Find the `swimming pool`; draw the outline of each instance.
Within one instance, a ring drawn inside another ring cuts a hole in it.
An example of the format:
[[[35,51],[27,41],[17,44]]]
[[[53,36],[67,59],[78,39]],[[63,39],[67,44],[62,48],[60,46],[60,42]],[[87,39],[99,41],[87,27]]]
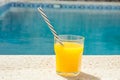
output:
[[[43,19],[37,10],[37,7],[43,7],[51,22],[55,28],[56,31],[60,34],[67,34],[80,35],[85,37],[85,48],[84,55],[116,55],[120,54],[120,5],[96,5],[92,4],[88,5],[84,4],[77,5],[69,4],[71,5],[65,4],[50,4],[44,3],[46,4],[40,3],[17,3],[13,2],[5,5],[1,8],[0,9],[0,54],[26,54],[49,55],[54,54],[53,47],[53,36]]]

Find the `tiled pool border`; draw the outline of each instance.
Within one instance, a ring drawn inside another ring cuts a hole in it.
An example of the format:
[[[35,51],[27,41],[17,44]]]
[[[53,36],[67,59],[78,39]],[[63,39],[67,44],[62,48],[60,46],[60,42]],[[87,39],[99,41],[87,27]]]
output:
[[[72,9],[87,10],[120,10],[120,5],[117,5],[113,4],[115,5],[109,4],[67,4],[63,3],[65,4],[61,3],[46,3],[36,2],[38,3],[30,2],[10,2],[2,6],[0,6],[0,13],[1,13],[10,8],[11,7],[27,8],[36,8],[40,7],[44,8],[48,8],[63,9]]]
[[[120,5],[102,5],[98,4],[100,5],[89,4],[85,5],[87,4],[61,4],[47,3],[28,3],[18,2],[20,3],[14,2],[9,3],[11,4],[11,7],[22,7],[20,8],[24,7],[31,8],[36,8],[40,7],[45,8],[57,8],[70,9],[84,9],[97,10],[120,10]]]

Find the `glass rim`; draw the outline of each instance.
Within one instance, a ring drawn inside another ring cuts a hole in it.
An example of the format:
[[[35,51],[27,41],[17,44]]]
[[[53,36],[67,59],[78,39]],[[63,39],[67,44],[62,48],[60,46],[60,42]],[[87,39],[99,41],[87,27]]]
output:
[[[58,35],[61,41],[75,41],[84,40],[85,38],[85,37],[78,35],[64,34],[66,35],[62,34],[64,35]],[[65,39],[61,39],[61,37],[70,37],[68,36],[73,37],[77,38],[78,39],[73,39],[69,40]]]

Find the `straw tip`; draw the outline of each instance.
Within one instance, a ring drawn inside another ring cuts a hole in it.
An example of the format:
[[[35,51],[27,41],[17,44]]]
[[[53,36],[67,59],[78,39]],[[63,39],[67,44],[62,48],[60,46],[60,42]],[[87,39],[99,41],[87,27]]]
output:
[[[36,8],[39,10],[42,10],[42,8],[40,7]]]

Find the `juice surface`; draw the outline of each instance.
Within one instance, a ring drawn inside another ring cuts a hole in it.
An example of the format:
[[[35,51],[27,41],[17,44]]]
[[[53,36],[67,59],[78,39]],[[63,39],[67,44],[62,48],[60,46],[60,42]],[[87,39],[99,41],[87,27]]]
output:
[[[66,72],[64,73],[71,72],[79,72],[80,71],[81,61],[83,50],[83,44],[72,42],[63,42],[64,46],[60,45],[62,44],[56,43],[55,42],[54,47],[56,55],[56,71],[59,72]]]

